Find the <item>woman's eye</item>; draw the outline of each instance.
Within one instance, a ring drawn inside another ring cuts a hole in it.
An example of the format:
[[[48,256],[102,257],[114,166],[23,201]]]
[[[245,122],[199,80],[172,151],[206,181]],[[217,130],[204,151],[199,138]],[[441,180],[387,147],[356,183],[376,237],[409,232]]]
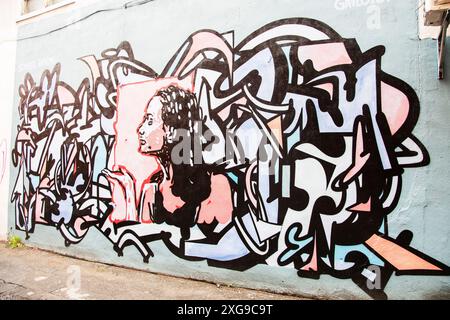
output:
[[[149,120],[148,121],[148,125],[152,125],[153,124],[153,120],[151,119]]]

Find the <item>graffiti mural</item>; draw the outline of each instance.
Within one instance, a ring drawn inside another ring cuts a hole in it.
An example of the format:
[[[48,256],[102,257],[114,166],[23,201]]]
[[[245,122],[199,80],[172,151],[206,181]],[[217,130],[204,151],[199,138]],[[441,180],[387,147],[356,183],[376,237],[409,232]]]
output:
[[[187,260],[205,260],[212,266],[244,271],[258,264],[290,268],[301,277],[319,278],[321,273],[352,280],[373,297],[385,297],[383,290],[392,274],[448,275],[448,267],[411,247],[412,233],[407,230],[394,237],[388,233],[388,219],[399,201],[404,169],[428,165],[429,157],[425,148],[412,133],[419,116],[419,100],[408,84],[382,71],[381,62],[385,49],[382,45],[362,53],[355,39],[344,39],[326,25],[314,20],[298,18],[277,21],[262,27],[235,46],[233,32],[221,34],[211,30],[202,30],[191,35],[159,73],[137,60],[129,43],[125,42],[96,56],[90,55],[79,58],[90,73],[77,88],[61,81],[62,65],[44,72],[38,81],[28,73],[20,87],[19,124],[11,159],[18,172],[11,199],[15,206],[16,228],[31,236],[37,223],[56,227],[69,245],[79,243],[91,228],[96,228],[108,238],[120,257],[125,247],[134,246],[142,255],[145,262],[156,255],[151,249],[151,243],[162,241],[173,254]],[[378,288],[370,291],[364,283],[382,281]]]

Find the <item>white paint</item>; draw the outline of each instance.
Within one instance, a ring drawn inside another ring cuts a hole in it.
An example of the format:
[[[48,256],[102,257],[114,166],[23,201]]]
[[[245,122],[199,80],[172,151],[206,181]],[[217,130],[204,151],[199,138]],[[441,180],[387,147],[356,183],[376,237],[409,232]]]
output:
[[[372,282],[374,282],[376,278],[376,274],[369,270],[368,269],[364,269],[362,272],[363,277],[364,276]]]
[[[14,88],[15,70],[16,42],[6,40],[15,39],[17,32],[15,18],[20,14],[20,2],[15,0],[2,0],[0,3],[0,59],[2,67],[2,75],[0,81],[0,108],[2,116],[0,118],[0,144],[6,143],[6,157],[0,160],[0,164],[5,168],[0,168],[3,173],[0,182],[0,240],[5,240],[7,236],[7,232],[9,181],[9,174],[11,130],[12,108],[14,104]]]
[[[34,280],[34,281],[39,282],[47,279],[47,277],[43,276],[39,276],[41,277],[36,277]]]

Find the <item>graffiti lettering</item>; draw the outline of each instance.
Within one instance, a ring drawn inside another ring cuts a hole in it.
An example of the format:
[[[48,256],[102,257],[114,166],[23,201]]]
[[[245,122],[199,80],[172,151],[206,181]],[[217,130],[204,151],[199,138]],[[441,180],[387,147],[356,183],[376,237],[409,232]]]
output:
[[[385,297],[382,291],[392,273],[435,275],[449,274],[447,266],[410,247],[412,236],[407,232],[397,239],[388,234],[388,218],[399,201],[404,169],[428,165],[429,159],[426,149],[412,133],[419,116],[419,98],[407,83],[382,71],[382,57],[386,49],[381,46],[362,52],[356,41],[342,38],[328,26],[316,20],[296,18],[273,22],[254,32],[235,46],[233,33],[220,34],[211,30],[202,30],[191,35],[159,74],[136,59],[129,43],[123,42],[116,48],[106,50],[98,57],[90,55],[79,59],[89,67],[90,75],[75,89],[60,79],[61,65],[46,71],[37,83],[28,73],[20,87],[19,122],[12,159],[17,171],[16,182],[11,197],[16,209],[16,227],[30,235],[36,223],[57,227],[68,245],[80,243],[90,228],[96,228],[110,240],[115,251],[122,256],[126,247],[133,246],[141,253],[145,262],[158,254],[150,249],[151,242],[163,242],[172,253],[186,260],[207,260],[209,265],[244,271],[258,264],[295,268],[299,276],[318,278],[322,274],[351,279],[370,295],[367,282],[376,286],[374,297]]]

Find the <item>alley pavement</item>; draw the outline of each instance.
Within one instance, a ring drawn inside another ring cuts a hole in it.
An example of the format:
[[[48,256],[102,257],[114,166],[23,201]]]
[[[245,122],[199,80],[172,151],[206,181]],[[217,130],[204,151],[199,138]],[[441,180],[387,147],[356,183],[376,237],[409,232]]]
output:
[[[225,286],[145,272],[76,259],[37,249],[25,247],[12,249],[7,247],[5,242],[0,242],[0,300],[121,300],[282,300],[301,299],[296,297],[246,289]]]

